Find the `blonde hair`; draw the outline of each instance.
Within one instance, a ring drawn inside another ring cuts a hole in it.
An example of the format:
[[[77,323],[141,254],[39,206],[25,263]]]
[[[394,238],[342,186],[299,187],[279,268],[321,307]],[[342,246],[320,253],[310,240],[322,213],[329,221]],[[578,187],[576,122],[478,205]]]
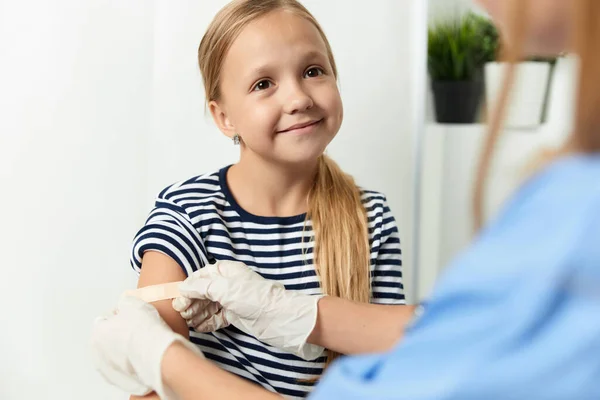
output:
[[[343,172],[335,162],[325,155],[320,155],[318,162],[318,167],[314,184],[309,194],[307,218],[311,220],[315,243],[314,254],[314,264],[321,283],[321,289],[325,294],[359,302],[369,302],[371,297],[370,274],[370,248],[367,215],[361,200],[361,192],[350,175]],[[199,67],[204,81],[206,101],[220,100],[221,69],[229,48],[240,33],[248,24],[274,11],[284,10],[303,18],[315,26],[324,42],[333,74],[337,79],[337,70],[332,50],[323,30],[309,11],[296,0],[235,0],[223,8],[215,17],[201,41],[198,52]],[[327,366],[338,354],[329,350],[327,360]]]
[[[597,73],[600,69],[600,57],[597,46],[600,41],[600,25],[597,21],[600,16],[600,0],[571,0],[571,23],[574,34],[571,40],[573,49],[580,59],[580,72],[577,96],[577,103],[574,129],[562,148],[549,153],[551,157],[545,157],[544,162],[572,152],[590,153],[600,151],[600,78]],[[483,207],[486,181],[490,168],[495,146],[499,139],[508,99],[515,76],[515,65],[523,52],[522,45],[526,27],[524,8],[528,0],[510,0],[510,11],[511,18],[509,28],[511,35],[510,42],[503,47],[503,59],[510,63],[496,109],[490,118],[489,131],[480,158],[474,193],[474,215],[475,227],[478,231],[482,227],[484,219]]]

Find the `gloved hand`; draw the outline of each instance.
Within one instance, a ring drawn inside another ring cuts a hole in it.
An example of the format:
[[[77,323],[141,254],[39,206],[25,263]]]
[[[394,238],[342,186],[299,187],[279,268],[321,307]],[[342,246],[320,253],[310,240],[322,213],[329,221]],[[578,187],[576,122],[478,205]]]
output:
[[[117,308],[112,315],[98,318],[94,325],[91,341],[92,353],[96,367],[103,377],[110,383],[131,394],[142,396],[154,391],[163,399],[175,399],[174,394],[162,383],[161,368],[162,357],[169,346],[175,342],[180,342],[198,355],[203,356],[197,347],[182,336],[172,331],[152,305],[133,297],[123,297],[119,303]]]
[[[178,297],[172,300],[172,307],[186,320],[188,326],[194,328],[198,332],[212,332],[226,327],[230,325],[225,317],[225,313],[222,307],[219,303],[210,300],[206,300],[184,297]]]
[[[178,286],[183,299],[176,299],[174,303],[187,320],[193,320],[195,312],[182,310],[184,304],[194,304],[192,300],[209,300],[220,304],[222,309],[214,313],[199,311],[197,315],[197,321],[209,321],[216,326],[226,326],[228,323],[268,344],[296,355],[306,360],[313,360],[322,355],[324,347],[307,343],[307,339],[315,327],[318,312],[317,303],[322,296],[305,295],[298,292],[286,290],[281,283],[265,279],[242,263],[229,261],[220,261],[195,272]]]

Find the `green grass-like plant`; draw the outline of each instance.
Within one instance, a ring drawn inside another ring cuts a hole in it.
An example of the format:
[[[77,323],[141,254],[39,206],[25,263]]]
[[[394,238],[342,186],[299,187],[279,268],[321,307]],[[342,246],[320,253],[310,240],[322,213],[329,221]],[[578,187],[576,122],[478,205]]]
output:
[[[498,32],[492,23],[488,19],[473,13],[469,13],[457,19],[440,22],[429,29],[428,34],[428,68],[431,78],[435,81],[470,81],[478,78],[481,73],[481,68],[484,63],[495,59],[498,47]]]

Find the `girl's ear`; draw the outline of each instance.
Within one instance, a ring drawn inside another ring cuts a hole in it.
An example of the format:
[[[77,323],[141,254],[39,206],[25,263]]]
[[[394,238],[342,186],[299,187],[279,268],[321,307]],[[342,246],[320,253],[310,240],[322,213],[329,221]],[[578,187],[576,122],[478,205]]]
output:
[[[237,133],[234,126],[231,122],[222,106],[217,102],[213,100],[214,101],[210,101],[208,106],[214,121],[223,134],[232,139],[235,135]]]

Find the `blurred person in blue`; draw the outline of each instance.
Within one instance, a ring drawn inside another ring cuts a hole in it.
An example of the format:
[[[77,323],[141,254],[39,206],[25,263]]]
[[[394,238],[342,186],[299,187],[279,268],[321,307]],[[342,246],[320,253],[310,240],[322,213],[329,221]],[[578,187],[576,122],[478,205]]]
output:
[[[445,399],[600,399],[600,52],[600,0],[478,0],[501,28],[507,61],[512,62],[496,113],[490,119],[490,132],[482,152],[476,187],[474,212],[480,231],[470,247],[447,267],[426,304],[408,326],[399,322],[395,340],[383,351],[359,355],[365,344],[345,339],[339,333],[369,330],[362,319],[353,314],[355,303],[325,295],[303,314],[311,318],[296,318],[287,311],[303,303],[303,294],[287,291],[281,285],[261,277],[239,262],[216,263],[196,272],[180,284],[181,298],[174,299],[173,306],[187,319],[194,318],[214,330],[229,324],[272,343],[293,343],[318,345],[348,355],[331,364],[310,395],[310,399],[401,399],[422,400]],[[123,298],[112,315],[97,319],[91,339],[97,368],[108,381],[126,390],[155,391],[164,398],[201,399],[263,399],[280,397],[216,367],[169,329],[153,306],[131,297]],[[527,55],[549,55],[572,51],[580,60],[579,82],[574,129],[562,148],[540,162],[537,169],[510,199],[499,215],[482,228],[482,203],[486,177],[500,130],[516,62]],[[220,303],[218,311],[211,314],[196,305],[198,301]],[[371,340],[376,341],[390,332],[372,332]],[[379,318],[391,318],[383,312]]]

